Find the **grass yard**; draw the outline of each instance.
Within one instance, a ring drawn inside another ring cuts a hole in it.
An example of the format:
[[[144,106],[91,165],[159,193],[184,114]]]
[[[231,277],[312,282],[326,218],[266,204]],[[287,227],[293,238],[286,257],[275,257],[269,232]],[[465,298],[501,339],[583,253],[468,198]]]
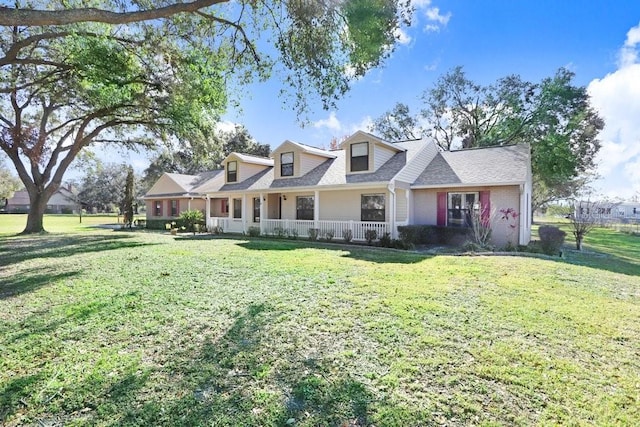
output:
[[[14,236],[0,215],[0,421],[7,425],[332,426],[515,425],[640,425],[640,263],[637,237],[599,230],[587,238],[588,254],[569,253],[566,259],[499,256],[480,257],[428,256],[413,253],[332,245],[308,247],[304,242],[215,238],[176,238],[162,233],[124,232],[85,228],[29,237]]]

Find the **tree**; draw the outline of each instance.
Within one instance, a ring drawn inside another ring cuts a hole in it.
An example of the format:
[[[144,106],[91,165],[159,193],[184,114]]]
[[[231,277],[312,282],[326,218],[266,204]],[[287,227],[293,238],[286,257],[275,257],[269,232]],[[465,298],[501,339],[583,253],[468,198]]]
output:
[[[22,186],[21,181],[13,175],[10,170],[5,167],[4,164],[0,163],[0,200],[5,200],[13,197],[15,191],[21,190]]]
[[[574,200],[574,211],[570,216],[570,227],[575,239],[576,247],[577,251],[581,251],[584,238],[589,232],[600,225],[602,212],[602,204],[598,202],[593,202],[589,199],[585,200]]]
[[[227,88],[276,75],[284,82],[296,100],[291,105],[301,113],[307,110],[315,92],[325,108],[332,106],[349,88],[351,82],[384,61],[392,51],[399,25],[411,15],[410,6],[401,0],[289,1],[199,1],[144,7],[148,2],[82,2],[82,7],[74,8],[75,2],[58,3],[16,0],[13,7],[4,7],[0,15],[0,72],[0,148],[8,155],[29,195],[31,206],[24,233],[43,231],[42,217],[48,199],[59,187],[66,171],[80,152],[91,144],[115,144],[127,146],[157,146],[158,141],[185,141],[197,145],[209,140],[217,120],[229,101]]]
[[[397,104],[393,110],[375,121],[373,130],[392,140],[414,138],[415,132],[421,130],[417,123],[426,122],[431,127],[425,131],[445,150],[513,144],[529,144],[531,148],[534,189],[532,203],[534,209],[548,202],[568,197],[590,177],[589,173],[595,166],[595,157],[600,147],[600,142],[596,137],[605,124],[590,105],[586,88],[577,86],[572,83],[575,74],[561,67],[553,77],[544,79],[538,85],[524,81],[516,74],[499,79],[494,85],[482,86],[468,79],[461,67],[457,67],[439,78],[433,88],[425,91],[421,97],[424,107],[417,116],[412,116],[405,104]]]
[[[122,191],[126,186],[127,178],[130,168],[125,164],[108,163],[104,164],[99,161],[95,161],[93,166],[88,168],[85,175],[81,181],[78,198],[87,209],[103,212],[110,212],[117,208],[121,208],[123,205]]]
[[[123,215],[123,222],[125,226],[131,227],[133,222],[134,210],[134,173],[133,168],[129,165],[127,172],[125,187],[124,192],[124,196],[122,202],[121,211]]]
[[[187,142],[179,149],[175,151],[165,150],[152,160],[149,166],[144,172],[142,183],[145,194],[164,172],[187,174],[195,174],[209,170],[220,168],[223,160],[232,152],[248,154],[265,157],[269,156],[271,151],[269,145],[259,143],[252,137],[244,126],[237,125],[230,131],[217,131],[207,143],[192,145]]]

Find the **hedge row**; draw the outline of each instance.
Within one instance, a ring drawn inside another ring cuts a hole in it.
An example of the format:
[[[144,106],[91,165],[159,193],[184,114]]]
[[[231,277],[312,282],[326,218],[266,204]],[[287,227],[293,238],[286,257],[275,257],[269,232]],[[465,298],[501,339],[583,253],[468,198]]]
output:
[[[399,237],[405,244],[442,244],[456,246],[462,246],[470,237],[470,229],[461,227],[452,227],[429,225],[408,225],[398,227]]]

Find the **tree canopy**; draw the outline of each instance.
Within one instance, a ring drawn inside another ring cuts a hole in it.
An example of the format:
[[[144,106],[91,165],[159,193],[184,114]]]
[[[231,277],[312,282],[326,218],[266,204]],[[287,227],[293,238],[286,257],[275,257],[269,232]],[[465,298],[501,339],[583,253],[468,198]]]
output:
[[[407,22],[412,12],[408,2],[397,0],[309,1],[305,0],[157,2],[157,7],[146,1],[18,1],[0,11],[0,34],[0,147],[12,162],[30,197],[31,207],[25,232],[42,232],[42,215],[48,199],[59,187],[64,174],[78,154],[86,147],[97,144],[118,144],[126,146],[157,145],[157,141],[187,141],[191,144],[204,143],[210,139],[217,120],[230,102],[237,102],[238,85],[275,77],[283,81],[293,99],[288,105],[302,114],[316,99],[327,109],[348,90],[351,82],[385,60],[393,49],[399,25]]]
[[[0,162],[0,202],[13,197],[14,193],[22,188],[22,185],[19,179],[14,176],[8,168],[4,164]],[[1,204],[0,207],[4,207],[4,204]]]
[[[559,69],[554,76],[544,79],[539,83],[532,83],[522,80],[518,75],[511,75],[500,79],[494,84],[483,86],[468,79],[461,67],[457,67],[439,78],[433,87],[424,91],[421,98],[423,107],[419,113],[413,115],[406,104],[399,103],[392,109],[374,122],[373,130],[389,140],[410,139],[423,134],[432,137],[443,150],[513,144],[529,144],[532,152],[532,169],[534,184],[533,205],[534,209],[548,202],[573,195],[591,174],[595,166],[595,157],[601,145],[597,137],[605,124],[590,104],[586,88],[573,84],[574,74],[565,68]]]
[[[231,130],[223,130],[215,132],[206,144],[200,144],[192,145],[188,143],[181,144],[180,148],[176,150],[162,150],[151,162],[149,166],[144,172],[142,183],[143,193],[147,191],[158,179],[165,172],[185,174],[195,174],[220,168],[223,160],[232,152],[248,154],[264,157],[268,157],[271,151],[269,145],[258,143],[244,126],[237,125]]]

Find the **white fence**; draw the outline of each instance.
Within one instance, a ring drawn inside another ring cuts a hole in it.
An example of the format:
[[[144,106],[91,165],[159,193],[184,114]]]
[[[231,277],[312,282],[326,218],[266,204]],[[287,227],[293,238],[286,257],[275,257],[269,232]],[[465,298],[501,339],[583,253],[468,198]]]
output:
[[[262,223],[262,230],[263,234],[278,236],[289,236],[296,235],[302,238],[309,237],[309,229],[318,229],[318,238],[325,238],[328,234],[332,234],[334,239],[340,240],[344,239],[345,234],[350,230],[352,234],[352,239],[358,241],[366,241],[366,230],[375,230],[378,238],[382,237],[386,233],[391,233],[390,223],[384,222],[340,221],[324,220],[315,221],[311,220],[288,220],[266,219]]]

